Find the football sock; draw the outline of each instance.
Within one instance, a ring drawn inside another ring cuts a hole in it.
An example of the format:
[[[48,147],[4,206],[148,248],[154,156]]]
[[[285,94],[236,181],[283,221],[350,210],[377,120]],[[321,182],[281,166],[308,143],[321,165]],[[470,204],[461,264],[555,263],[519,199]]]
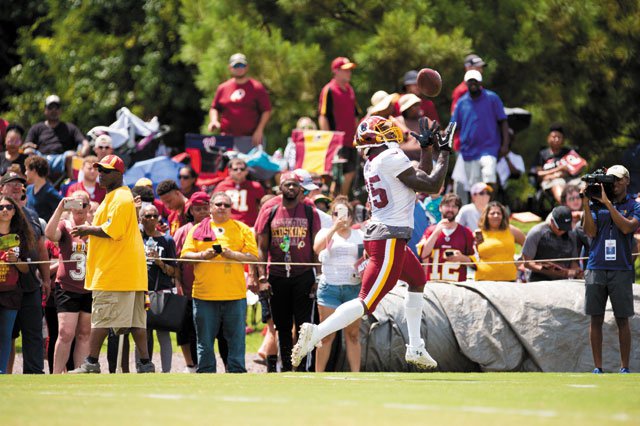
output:
[[[421,337],[420,330],[422,315],[423,297],[423,293],[414,292],[408,291],[405,300],[405,313],[409,337],[409,346],[415,347],[419,346],[423,343]]]
[[[360,299],[356,298],[341,305],[327,318],[320,324],[318,326],[318,340],[319,340],[333,333],[346,327],[359,318],[363,316],[365,312],[363,304]]]

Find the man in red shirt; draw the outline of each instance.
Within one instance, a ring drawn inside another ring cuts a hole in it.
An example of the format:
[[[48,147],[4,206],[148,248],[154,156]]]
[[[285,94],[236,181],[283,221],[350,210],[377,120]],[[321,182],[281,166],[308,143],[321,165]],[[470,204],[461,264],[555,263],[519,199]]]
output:
[[[464,61],[465,73],[470,70],[478,70],[482,75],[486,63],[477,55],[471,54],[466,56]],[[466,82],[462,81],[454,90],[452,93],[452,101],[450,111],[452,115],[458,101],[468,90]],[[459,133],[454,134],[454,143],[453,147],[456,152],[459,151],[460,142],[459,137]]]
[[[332,62],[331,67],[334,77],[330,82],[323,87],[319,99],[319,126],[321,130],[344,131],[343,146],[339,153],[340,158],[346,160],[343,166],[343,181],[340,187],[341,194],[348,195],[355,175],[356,164],[360,160],[356,150],[353,146],[355,132],[358,122],[359,111],[354,90],[349,83],[351,78],[352,70],[357,66],[347,58],[343,57],[337,57]]]
[[[248,170],[246,162],[238,157],[230,161],[228,168],[229,172],[229,176],[219,183],[213,192],[225,192],[232,200],[231,218],[242,222],[251,227],[253,227],[258,215],[260,201],[264,193],[264,189],[259,182],[251,181],[247,180]]]
[[[229,68],[232,78],[218,86],[209,113],[210,121],[208,125],[208,131],[220,130],[222,135],[243,136],[251,136],[253,146],[262,145],[264,129],[270,117],[271,111],[271,106],[268,93],[262,84],[256,80],[248,77],[248,61],[243,53],[236,53],[230,57]]]
[[[173,236],[180,227],[187,223],[187,219],[186,215],[187,209],[186,204],[188,200],[181,192],[175,181],[168,179],[159,183],[156,189],[158,196],[164,205],[169,211],[168,217],[166,218],[168,222],[170,235]]]
[[[66,192],[66,196],[69,197],[76,191],[84,191],[88,193],[90,197],[90,201],[94,201],[100,203],[102,202],[106,195],[106,189],[97,184],[98,169],[93,166],[99,161],[98,157],[93,156],[84,157],[82,169],[83,175],[81,181],[73,184],[68,187]]]

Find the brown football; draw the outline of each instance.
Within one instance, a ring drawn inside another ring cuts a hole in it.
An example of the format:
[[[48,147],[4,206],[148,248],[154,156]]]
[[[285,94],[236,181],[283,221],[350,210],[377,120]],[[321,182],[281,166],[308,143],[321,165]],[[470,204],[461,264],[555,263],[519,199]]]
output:
[[[436,97],[440,92],[442,88],[442,79],[440,75],[437,71],[430,68],[424,68],[419,71],[417,79],[417,84],[420,91],[424,96],[431,97]]]

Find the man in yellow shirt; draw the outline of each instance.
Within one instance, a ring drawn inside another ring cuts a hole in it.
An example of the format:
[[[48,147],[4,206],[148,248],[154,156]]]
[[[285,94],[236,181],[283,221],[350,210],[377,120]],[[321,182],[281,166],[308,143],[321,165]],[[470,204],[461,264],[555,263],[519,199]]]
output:
[[[213,343],[221,327],[228,346],[227,372],[238,373],[246,372],[245,359],[246,286],[243,262],[257,262],[257,245],[251,229],[243,223],[230,218],[232,202],[230,197],[224,192],[217,192],[212,195],[210,205],[210,215],[189,231],[182,249],[181,258],[202,261],[194,264],[193,299],[193,314],[197,338],[198,373],[216,373],[216,364]],[[249,278],[254,281],[255,269],[251,264]]]
[[[108,334],[110,328],[130,330],[140,354],[140,360],[136,365],[138,373],[146,373],[155,372],[155,367],[149,358],[147,347],[145,295],[147,288],[147,276],[145,252],[137,218],[136,210],[131,192],[123,183],[124,163],[118,156],[108,155],[93,166],[99,170],[99,184],[107,190],[107,195],[96,211],[92,224],[74,227],[71,234],[75,236],[89,236],[86,270],[85,288],[93,292],[90,344],[90,354],[84,363],[71,373],[100,373],[100,366],[98,360],[101,347]]]

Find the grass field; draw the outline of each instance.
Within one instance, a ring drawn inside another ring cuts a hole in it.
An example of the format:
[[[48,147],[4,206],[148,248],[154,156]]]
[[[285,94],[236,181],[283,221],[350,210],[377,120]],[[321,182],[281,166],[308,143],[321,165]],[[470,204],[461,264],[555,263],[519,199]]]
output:
[[[0,377],[0,424],[5,425],[110,425],[196,425],[200,424],[305,425],[419,424],[434,425],[577,425],[640,424],[640,374],[619,375],[512,373],[394,373],[326,374],[282,373],[283,374],[207,375],[170,374],[162,375],[18,376]]]

